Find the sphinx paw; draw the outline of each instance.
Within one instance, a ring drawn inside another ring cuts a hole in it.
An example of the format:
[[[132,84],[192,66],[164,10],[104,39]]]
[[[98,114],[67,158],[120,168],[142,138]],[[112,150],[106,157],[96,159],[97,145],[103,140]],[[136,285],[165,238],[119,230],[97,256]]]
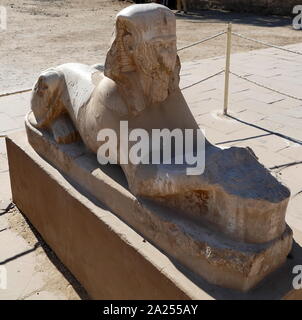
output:
[[[53,134],[53,136],[56,142],[60,144],[67,144],[72,143],[77,141],[80,137],[77,131],[68,115],[67,116],[66,114],[59,117],[53,121],[50,127]]]

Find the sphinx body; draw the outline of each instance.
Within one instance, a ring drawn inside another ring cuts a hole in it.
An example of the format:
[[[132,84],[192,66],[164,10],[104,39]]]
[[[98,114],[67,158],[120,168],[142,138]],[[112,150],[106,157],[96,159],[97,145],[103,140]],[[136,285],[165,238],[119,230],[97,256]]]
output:
[[[149,132],[153,129],[189,129],[200,130],[179,88],[179,78],[180,64],[176,49],[176,24],[174,14],[166,7],[156,4],[132,5],[117,14],[115,36],[107,55],[104,70],[99,66],[90,66],[79,64],[67,64],[46,70],[40,76],[33,89],[31,107],[35,116],[37,128],[49,128],[58,143],[71,143],[80,138],[91,152],[96,153],[103,142],[96,139],[100,130],[108,128],[113,129],[119,137],[120,121],[128,121],[129,128],[142,128]],[[263,243],[278,238],[285,230],[285,214],[289,198],[289,190],[283,186],[260,164],[255,156],[249,149],[241,148],[220,149],[206,140],[205,161],[205,170],[202,175],[186,176],[186,165],[147,164],[121,164],[129,185],[131,192],[137,196],[149,198],[161,204],[181,211],[184,215],[198,223],[205,223],[236,240],[253,243]]]

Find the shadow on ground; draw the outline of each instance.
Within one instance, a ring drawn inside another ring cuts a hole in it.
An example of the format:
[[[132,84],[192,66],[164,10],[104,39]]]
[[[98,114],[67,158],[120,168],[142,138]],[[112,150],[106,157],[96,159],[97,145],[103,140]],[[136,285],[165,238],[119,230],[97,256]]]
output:
[[[18,211],[23,217],[31,230],[35,236],[37,240],[35,244],[32,249],[27,250],[7,259],[4,261],[0,261],[0,265],[4,265],[4,264],[19,258],[34,251],[38,248],[41,247],[51,262],[70,284],[82,300],[89,300],[91,299],[87,292],[78,281],[72,274],[59,259],[55,253],[46,243],[43,239],[40,234],[35,228],[24,214],[18,209]]]
[[[265,27],[273,27],[292,26],[292,18],[290,17],[275,16],[269,15],[258,15],[246,13],[240,13],[232,12],[221,10],[199,10],[197,11],[193,11],[186,14],[182,13],[176,13],[177,19],[188,20],[188,22],[197,23],[224,23],[231,22],[237,24],[242,24],[258,26]]]

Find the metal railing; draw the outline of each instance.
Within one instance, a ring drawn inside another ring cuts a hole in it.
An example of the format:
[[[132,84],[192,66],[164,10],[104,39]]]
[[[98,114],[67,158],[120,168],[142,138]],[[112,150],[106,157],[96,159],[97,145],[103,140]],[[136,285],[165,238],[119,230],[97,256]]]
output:
[[[33,89],[29,88],[31,89],[26,89],[13,92],[6,93],[0,94],[0,98],[3,97],[12,95],[24,93],[29,92]]]
[[[259,83],[241,75],[235,73],[231,71],[229,71],[230,73],[231,74],[241,79],[246,81],[263,88],[279,94],[284,96],[295,100],[302,101],[302,98],[296,97],[292,95],[285,93],[282,92],[276,89],[274,89],[272,88]]]
[[[221,70],[185,87],[181,88],[181,90],[185,90],[220,75],[225,73],[224,90],[224,95],[223,114],[227,115],[228,111],[229,103],[229,96],[230,74],[242,80],[246,81],[255,85],[295,100],[302,101],[302,98],[286,93],[257,82],[246,77],[236,73],[231,70],[231,58],[232,36],[235,36],[245,40],[257,43],[265,46],[274,48],[285,52],[290,53],[297,55],[302,55],[302,52],[297,51],[282,47],[259,40],[248,37],[241,34],[237,32],[232,32],[232,24],[228,23],[227,30],[222,30],[215,34],[208,37],[192,43],[181,48],[177,49],[177,52],[184,50],[211,40],[221,36],[227,33],[226,54],[225,69]],[[18,94],[29,92],[33,89],[30,88],[28,89],[20,90],[18,91],[0,94],[0,98],[3,97]],[[0,136],[0,138],[4,136]]]
[[[225,81],[227,89],[224,93],[225,98],[224,101],[224,109],[223,113],[227,116],[228,104],[228,90],[229,74],[233,75],[240,79],[244,80],[257,86],[279,94],[295,100],[302,101],[302,98],[297,97],[292,95],[270,87],[247,78],[232,71],[226,65],[226,72]],[[298,55],[302,55],[302,52],[292,50],[272,44],[259,40],[248,37],[236,32],[233,32],[231,23],[229,22],[227,34],[228,32],[227,48],[231,47],[232,35],[236,36],[242,39],[260,44],[269,47],[283,51],[289,53]],[[227,49],[226,60],[230,59],[231,54],[230,50]],[[228,65],[228,62],[225,64]]]
[[[181,90],[184,90],[194,86],[201,83],[206,81],[221,74],[225,72],[225,70],[222,70],[218,72],[207,77],[196,82],[185,87],[181,88]]]
[[[302,98],[286,93],[257,82],[246,77],[238,74],[232,71],[230,67],[231,65],[231,54],[232,40],[232,36],[235,36],[245,40],[253,42],[289,53],[297,55],[302,55],[302,52],[297,51],[282,47],[259,40],[248,37],[241,34],[237,32],[232,32],[232,25],[233,24],[229,23],[226,31],[220,31],[219,33],[178,49],[180,51],[213,39],[222,35],[227,34],[226,54],[225,69],[220,71],[205,78],[181,89],[184,90],[193,86],[199,84],[223,73],[225,73],[224,90],[224,97],[223,114],[227,115],[229,104],[229,93],[230,75],[236,76],[238,78],[253,84],[259,87],[266,89],[284,96],[295,100],[302,101]]]
[[[224,30],[220,32],[219,32],[216,34],[211,36],[198,41],[191,44],[178,49],[177,52],[178,50],[178,52],[183,50],[194,46],[205,42],[211,40],[220,36],[226,33],[226,31]]]

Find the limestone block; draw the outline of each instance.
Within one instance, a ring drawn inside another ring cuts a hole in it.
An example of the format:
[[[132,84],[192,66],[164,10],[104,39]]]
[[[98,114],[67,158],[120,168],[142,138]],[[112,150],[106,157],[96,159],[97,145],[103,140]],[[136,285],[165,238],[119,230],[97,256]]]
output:
[[[124,221],[164,252],[178,261],[183,265],[208,281],[217,285],[245,291],[253,287],[271,272],[283,264],[292,244],[292,231],[287,226],[281,235],[274,240],[259,244],[249,244],[232,240],[225,236],[210,225],[197,223],[172,209],[165,208],[152,201],[135,197],[129,190],[124,175],[118,166],[100,166],[93,155],[86,150],[81,142],[65,145],[56,144],[52,136],[27,125],[27,135],[30,143],[39,154],[79,186],[83,193],[102,202]]]

